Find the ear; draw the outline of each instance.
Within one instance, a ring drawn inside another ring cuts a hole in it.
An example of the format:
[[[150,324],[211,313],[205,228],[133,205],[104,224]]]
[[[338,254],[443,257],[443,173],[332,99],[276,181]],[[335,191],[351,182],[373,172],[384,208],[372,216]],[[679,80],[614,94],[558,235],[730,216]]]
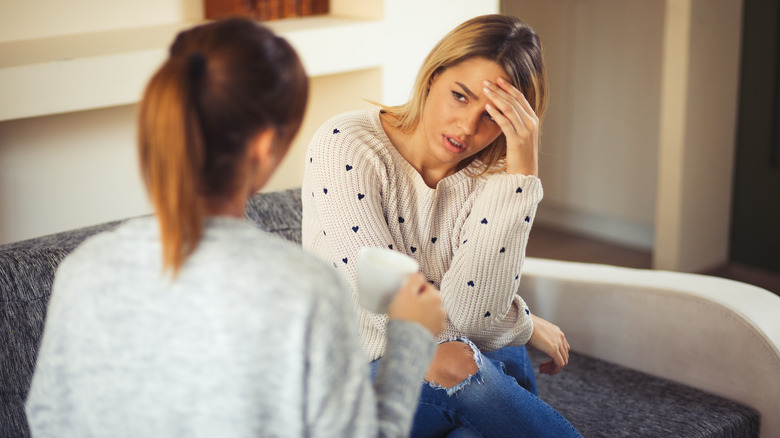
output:
[[[276,155],[274,144],[275,131],[271,129],[267,129],[258,133],[250,142],[249,148],[247,152],[250,160],[261,163],[273,163]]]

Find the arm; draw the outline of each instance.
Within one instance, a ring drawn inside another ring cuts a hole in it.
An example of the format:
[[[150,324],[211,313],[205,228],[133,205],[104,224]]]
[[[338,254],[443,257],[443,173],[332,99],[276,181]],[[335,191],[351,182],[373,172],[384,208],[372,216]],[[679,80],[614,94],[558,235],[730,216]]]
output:
[[[388,326],[388,340],[387,349],[372,387],[364,354],[355,335],[356,327],[354,312],[340,290],[333,290],[328,294],[331,300],[316,307],[311,318],[307,383],[308,392],[306,422],[309,436],[401,437],[408,435],[420,392],[422,379],[435,349],[435,342],[431,331],[442,325],[443,315],[430,311],[430,307],[438,307],[438,294],[429,287],[421,276],[417,276],[416,283],[409,285],[400,292],[391,309],[392,318]],[[421,309],[426,315],[415,315]]]
[[[508,345],[522,345],[530,338],[533,327],[528,309],[524,302],[516,293],[520,280],[527,242],[537,206],[543,195],[541,184],[538,178],[532,176],[501,174],[489,176],[475,201],[461,232],[460,245],[456,248],[450,268],[442,279],[441,286],[444,304],[452,323],[459,332],[468,335],[480,348],[495,349]]]

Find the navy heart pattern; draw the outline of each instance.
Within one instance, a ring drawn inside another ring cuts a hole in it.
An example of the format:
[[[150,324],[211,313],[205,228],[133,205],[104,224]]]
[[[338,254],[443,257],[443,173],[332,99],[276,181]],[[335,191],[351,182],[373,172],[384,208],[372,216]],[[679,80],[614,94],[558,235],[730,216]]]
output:
[[[326,236],[328,235],[326,233],[323,229],[323,235]]]
[[[365,196],[364,194],[358,193],[357,196],[358,200],[362,200]]]
[[[310,162],[311,164],[313,159],[311,156],[309,160]]]
[[[388,248],[392,250],[393,249],[393,245],[391,244],[387,246],[389,247]]]
[[[519,279],[519,275],[516,275],[514,279],[514,280],[518,280]]]
[[[352,166],[347,164],[346,167],[346,171],[350,171],[353,167]]]
[[[486,218],[482,218],[484,219],[480,222],[483,224],[487,224],[488,222]]]
[[[529,309],[525,309],[525,311],[526,315],[530,315],[530,313]]]
[[[357,233],[358,229],[359,231],[359,226],[353,226],[352,228],[353,232]]]
[[[530,223],[530,216],[526,216],[524,220],[526,221],[524,222]]]
[[[464,244],[469,240],[467,239],[463,241],[463,245]]]
[[[333,129],[333,134],[337,134],[341,132],[337,129]]]
[[[412,246],[411,245],[410,249],[412,253],[415,253],[417,249],[416,247]]]
[[[399,216],[398,219],[399,223],[404,223],[405,221],[405,219],[404,218]]]
[[[523,191],[521,187],[518,187],[516,191],[516,193],[522,193],[522,191]]]
[[[342,261],[345,265],[346,264],[348,263],[348,258],[343,258]]]
[[[505,249],[506,248],[502,247],[499,252],[501,253],[505,253]]]
[[[488,312],[486,312],[484,316],[487,317],[491,316],[491,314],[488,310]]]
[[[431,240],[432,243],[436,243],[437,239],[437,237],[433,237]]]
[[[471,287],[474,287],[475,285],[474,281],[468,281],[467,285]]]
[[[327,188],[323,188],[324,195],[325,194],[329,193],[328,192],[328,189]]]

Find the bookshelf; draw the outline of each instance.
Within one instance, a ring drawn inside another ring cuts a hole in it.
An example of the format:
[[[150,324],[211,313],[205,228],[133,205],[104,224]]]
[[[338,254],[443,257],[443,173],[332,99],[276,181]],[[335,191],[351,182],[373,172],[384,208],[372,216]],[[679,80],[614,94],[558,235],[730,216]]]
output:
[[[164,59],[168,46],[178,31],[199,23],[195,21],[172,24],[115,30],[0,43],[0,121],[19,119],[135,103],[139,100],[146,81]],[[299,53],[310,76],[314,77],[380,67],[382,61],[376,47],[381,44],[383,21],[339,17],[330,15],[322,15],[265,22],[269,27],[289,40]],[[333,62],[330,50],[338,50],[339,56],[338,62]],[[323,50],[323,41],[327,41],[327,50]]]

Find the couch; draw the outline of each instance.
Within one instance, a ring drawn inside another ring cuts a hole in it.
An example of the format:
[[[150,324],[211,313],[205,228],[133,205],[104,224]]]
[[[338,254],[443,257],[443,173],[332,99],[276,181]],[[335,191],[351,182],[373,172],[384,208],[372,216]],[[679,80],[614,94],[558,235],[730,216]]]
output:
[[[754,286],[713,277],[527,258],[520,292],[534,312],[563,328],[573,348],[569,365],[556,376],[538,375],[539,395],[562,413],[587,437],[780,437],[780,297]],[[24,412],[24,403],[33,371],[55,270],[62,259],[89,235],[116,227],[122,221],[117,221],[0,246],[0,437],[26,437],[29,433]],[[301,238],[301,197],[297,189],[255,195],[247,204],[247,217],[260,228],[299,243]],[[535,365],[545,358],[529,349]]]

